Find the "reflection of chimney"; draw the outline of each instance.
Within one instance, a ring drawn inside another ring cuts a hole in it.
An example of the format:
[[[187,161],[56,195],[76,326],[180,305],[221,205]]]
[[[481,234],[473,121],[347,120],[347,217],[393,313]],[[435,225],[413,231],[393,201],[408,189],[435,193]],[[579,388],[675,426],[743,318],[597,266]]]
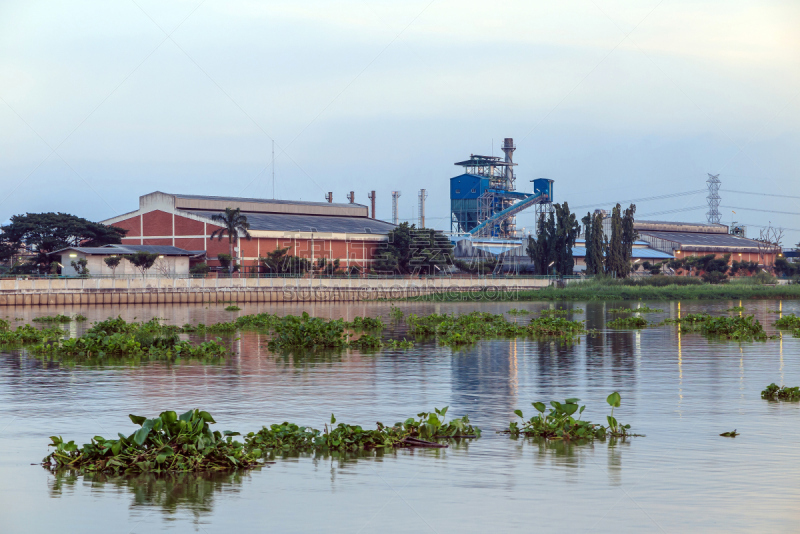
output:
[[[350,192],[347,196],[348,199],[351,204],[354,203],[355,203],[355,196],[354,191],[350,191]]]
[[[328,192],[325,196],[325,198],[329,204],[333,202],[332,192]]]
[[[513,185],[513,168],[511,164],[513,163],[513,152],[515,151],[515,147],[513,142],[513,138],[504,138],[502,149],[505,154],[505,162],[509,164],[505,169],[506,186],[510,189]]]
[[[371,204],[371,218],[375,220],[375,192],[373,189],[368,195],[369,200],[370,198]]]

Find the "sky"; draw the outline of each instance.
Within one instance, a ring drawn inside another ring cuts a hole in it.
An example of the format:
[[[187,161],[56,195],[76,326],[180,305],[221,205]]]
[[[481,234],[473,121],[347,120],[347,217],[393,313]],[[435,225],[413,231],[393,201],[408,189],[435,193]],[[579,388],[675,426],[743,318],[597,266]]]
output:
[[[449,231],[449,179],[461,172],[453,163],[475,154],[499,155],[503,137],[515,138],[518,189],[531,191],[530,178],[553,178],[555,202],[568,202],[579,214],[635,199],[640,218],[705,222],[705,193],[638,200],[706,189],[707,173],[719,174],[722,184],[722,222],[747,224],[749,238],[768,225],[785,227],[784,246],[800,242],[800,3],[793,1],[604,0],[479,2],[468,0],[349,1],[161,0],[4,0],[0,5],[0,221],[24,212],[63,211],[98,221],[137,209],[139,195],[156,192],[272,198],[272,146],[275,142],[274,193],[277,198],[322,201],[329,190],[342,203],[351,189],[364,205],[369,191],[376,190],[378,218],[391,219],[391,191],[400,190],[399,218],[416,221],[418,189],[427,188],[427,225]],[[518,217],[518,228],[533,227],[533,210]]]

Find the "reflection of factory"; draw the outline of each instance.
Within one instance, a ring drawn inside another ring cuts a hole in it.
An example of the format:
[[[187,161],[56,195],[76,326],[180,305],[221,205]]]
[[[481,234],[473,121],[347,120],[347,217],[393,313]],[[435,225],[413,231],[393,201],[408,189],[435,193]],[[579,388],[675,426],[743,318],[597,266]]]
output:
[[[491,254],[509,253],[513,255],[524,255],[524,245],[516,227],[516,215],[529,207],[538,206],[537,213],[541,210],[549,211],[552,205],[553,181],[542,177],[533,181],[533,193],[527,193],[516,190],[513,156],[515,149],[512,138],[505,138],[502,149],[506,157],[471,155],[469,159],[454,164],[464,168],[464,173],[450,179],[451,215],[451,225],[452,239],[456,247],[456,256],[477,256]]]

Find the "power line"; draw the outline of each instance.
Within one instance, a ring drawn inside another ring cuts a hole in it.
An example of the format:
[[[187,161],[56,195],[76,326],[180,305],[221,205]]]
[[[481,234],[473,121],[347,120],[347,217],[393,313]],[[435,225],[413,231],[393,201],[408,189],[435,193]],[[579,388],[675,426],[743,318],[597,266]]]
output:
[[[702,206],[697,206],[684,208],[680,208],[651,213],[637,216],[638,217],[649,217],[659,215],[669,214],[673,213],[693,211],[707,208],[707,206],[701,205]]]
[[[667,194],[649,197],[634,199],[620,200],[612,202],[597,202],[592,204],[572,207],[574,210],[602,205],[606,205],[619,203],[621,204],[631,202],[644,202],[654,200],[658,200],[683,196],[693,195],[706,192],[706,189],[697,190]]]
[[[777,214],[794,215],[798,216],[800,213],[796,212],[788,212],[782,211],[768,210],[752,208],[741,207],[725,206],[720,206],[727,209],[738,210],[742,210],[753,211]]]
[[[800,196],[793,196],[776,194],[772,194],[756,192],[751,192],[728,190],[721,190],[722,193],[731,193],[753,195],[783,198],[800,199]]]

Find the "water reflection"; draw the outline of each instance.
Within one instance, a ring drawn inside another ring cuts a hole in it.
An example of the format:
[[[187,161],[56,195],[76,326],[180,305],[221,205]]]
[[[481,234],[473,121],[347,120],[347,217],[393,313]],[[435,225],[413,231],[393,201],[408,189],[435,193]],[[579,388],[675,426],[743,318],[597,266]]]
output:
[[[122,492],[130,494],[132,498],[130,506],[131,511],[143,508],[151,509],[155,508],[163,514],[167,520],[174,519],[180,512],[189,512],[194,518],[196,522],[213,512],[215,498],[224,493],[228,497],[238,494],[244,481],[250,478],[252,472],[224,472],[157,474],[145,473],[134,476],[110,476],[100,473],[88,473],[80,475],[73,471],[56,472],[48,482],[50,498],[58,498],[76,493],[82,488],[88,488],[91,493]]]

